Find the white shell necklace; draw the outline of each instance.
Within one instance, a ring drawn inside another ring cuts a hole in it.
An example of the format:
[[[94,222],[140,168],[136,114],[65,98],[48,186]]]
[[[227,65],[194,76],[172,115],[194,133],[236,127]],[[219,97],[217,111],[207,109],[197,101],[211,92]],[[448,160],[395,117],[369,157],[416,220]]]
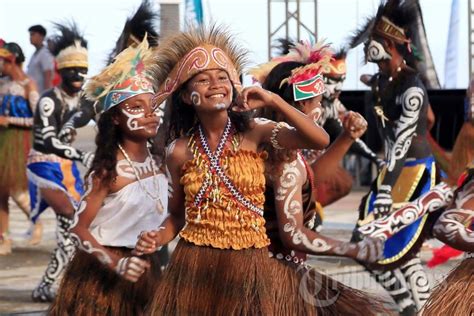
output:
[[[128,155],[119,143],[118,146],[123,155],[131,167],[139,184],[141,188],[150,198],[156,202],[156,209],[160,214],[163,213],[164,209],[162,202],[160,198],[160,190],[159,186],[157,182],[157,173],[155,164],[151,154],[147,147],[148,156],[152,161],[153,183],[153,187],[157,195],[155,196],[148,191],[141,181],[142,180],[132,161]]]

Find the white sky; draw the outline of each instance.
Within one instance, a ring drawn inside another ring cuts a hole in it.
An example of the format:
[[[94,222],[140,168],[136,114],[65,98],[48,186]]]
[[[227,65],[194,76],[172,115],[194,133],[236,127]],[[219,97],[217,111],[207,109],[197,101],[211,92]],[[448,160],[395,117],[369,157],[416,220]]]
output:
[[[90,68],[89,75],[95,74],[104,66],[107,55],[113,47],[126,19],[139,5],[142,0],[0,0],[0,37],[8,41],[15,41],[22,47],[27,58],[26,65],[35,48],[29,43],[28,27],[35,24],[41,24],[48,29],[50,35],[52,31],[51,22],[73,18],[84,32],[89,43]],[[205,19],[229,25],[246,47],[252,51],[251,59],[256,63],[267,62],[267,0],[203,0]],[[318,34],[337,46],[341,45],[345,39],[368,14],[375,14],[379,1],[375,0],[318,0]],[[444,63],[446,51],[451,4],[451,0],[420,0],[429,43],[441,84],[444,82]],[[460,19],[458,41],[458,53],[456,87],[465,88],[468,82],[468,45],[467,0],[459,0],[460,8]],[[362,66],[363,53],[360,48],[350,52],[348,59],[348,73],[345,89],[365,89],[358,81],[360,74],[376,72],[373,65]],[[314,19],[311,15],[314,11],[313,1],[303,0],[301,7],[304,22],[310,27],[314,27]],[[284,11],[283,3],[274,7],[272,18],[275,24],[279,22]]]

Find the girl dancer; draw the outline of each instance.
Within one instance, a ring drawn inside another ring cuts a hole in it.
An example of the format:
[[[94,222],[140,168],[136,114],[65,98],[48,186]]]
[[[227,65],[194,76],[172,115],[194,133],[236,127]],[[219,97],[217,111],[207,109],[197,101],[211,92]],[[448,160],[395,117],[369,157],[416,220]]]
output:
[[[155,163],[147,146],[147,140],[154,137],[158,131],[159,118],[152,104],[151,99],[154,93],[147,70],[152,62],[152,55],[146,39],[136,48],[128,48],[116,57],[115,62],[98,75],[90,79],[85,88],[88,98],[99,103],[104,110],[98,122],[97,151],[88,175],[87,190],[74,217],[71,234],[80,249],[70,263],[63,280],[57,297],[50,310],[51,315],[142,315],[144,308],[156,289],[161,269],[156,254],[139,257],[130,254],[139,233],[159,226],[166,215],[167,199],[167,181],[165,175]]]
[[[273,288],[273,277],[268,268],[268,238],[265,232],[263,210],[265,181],[264,172],[264,155],[259,149],[260,145],[270,143],[277,147],[294,148],[306,147],[320,149],[329,144],[327,134],[310,119],[289,105],[279,96],[257,87],[246,88],[236,97],[241,85],[238,76],[243,66],[245,52],[226,31],[215,26],[209,29],[201,28],[173,36],[160,45],[156,53],[156,70],[153,76],[159,89],[155,99],[158,104],[170,96],[172,109],[171,132],[167,161],[172,191],[170,199],[170,215],[164,223],[161,230],[143,234],[136,247],[138,253],[155,251],[156,247],[167,243],[180,234],[180,240],[153,300],[149,312],[159,314],[198,314],[205,315],[244,314],[278,314],[282,313],[273,302],[275,292],[279,288]],[[250,120],[239,112],[264,107],[270,107],[281,113],[295,129],[280,123]]]
[[[270,265],[274,275],[280,276],[274,286],[280,289],[277,293],[283,295],[275,300],[288,315],[335,314],[350,314],[371,315],[382,311],[377,301],[326,276],[319,273],[305,264],[307,254],[346,256],[362,261],[374,262],[381,257],[383,241],[367,239],[358,243],[342,242],[322,235],[314,231],[316,201],[313,172],[302,153],[294,150],[268,148],[269,157],[266,168],[267,181],[265,207],[265,215],[267,232],[271,241],[270,256],[274,258]],[[264,79],[263,87],[279,95],[296,108],[308,115],[317,123],[324,112],[320,102],[326,86],[322,85],[322,73],[329,64],[332,54],[328,47],[319,42],[313,46],[307,42],[296,43],[286,56],[278,58],[251,71],[253,75],[257,74],[260,80]],[[358,137],[362,136],[367,126],[365,121],[360,115],[353,112],[347,112],[342,123],[345,129],[331,147],[316,160],[315,165],[322,164],[323,168],[334,170],[337,163]],[[264,116],[270,119],[284,119],[277,113],[270,110]],[[312,80],[316,89],[305,89]],[[304,89],[311,92],[304,95],[296,93]],[[300,296],[288,295],[299,290]],[[354,310],[353,305],[358,305],[358,312]],[[282,62],[270,69],[277,61]]]

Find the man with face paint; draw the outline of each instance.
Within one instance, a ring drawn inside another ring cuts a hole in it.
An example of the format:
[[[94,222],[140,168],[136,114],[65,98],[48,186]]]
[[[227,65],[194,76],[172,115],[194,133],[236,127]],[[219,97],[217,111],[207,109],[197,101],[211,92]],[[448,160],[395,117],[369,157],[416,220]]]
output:
[[[144,0],[133,16],[127,19],[121,34],[116,43],[116,46],[110,54],[108,60],[110,65],[116,56],[127,47],[136,47],[143,39],[146,33],[150,47],[157,47],[159,35],[154,24],[158,18],[158,14],[154,11],[152,6],[148,0]],[[99,103],[92,102],[83,97],[80,101],[80,110],[67,120],[59,133],[59,138],[62,142],[71,143],[76,135],[76,130],[87,125],[96,115],[102,111]]]
[[[60,34],[53,37],[54,48],[53,55],[55,56],[62,81],[61,85],[45,92],[40,99],[34,117],[34,142],[28,158],[27,171],[31,203],[31,218],[35,222],[41,213],[50,205],[57,215],[57,235],[58,245],[54,251],[50,262],[40,283],[33,292],[32,297],[34,301],[51,301],[54,297],[51,287],[71,257],[74,252],[74,245],[71,240],[69,231],[75,206],[83,192],[82,183],[76,161],[82,162],[88,168],[93,160],[93,154],[79,150],[59,140],[58,134],[65,121],[76,112],[81,88],[88,69],[87,43],[77,30],[76,26],[73,22],[70,26],[55,24]]]
[[[435,185],[439,178],[435,162],[427,141],[427,122],[429,102],[426,90],[418,73],[406,64],[403,56],[411,54],[410,32],[412,24],[416,22],[415,10],[410,3],[390,0],[379,6],[376,16],[368,21],[367,25],[354,36],[351,46],[364,42],[366,60],[377,64],[380,72],[374,79],[375,104],[374,109],[378,129],[385,144],[385,165],[374,182],[369,193],[363,199],[360,206],[359,225],[366,223],[390,213],[400,203],[412,201]],[[430,285],[418,255],[421,245],[432,229],[436,215],[432,213],[425,215],[387,240],[384,252],[384,259],[367,266],[377,280],[389,293],[396,302],[402,315],[413,315],[422,308],[430,293]],[[358,238],[356,233],[353,238]]]

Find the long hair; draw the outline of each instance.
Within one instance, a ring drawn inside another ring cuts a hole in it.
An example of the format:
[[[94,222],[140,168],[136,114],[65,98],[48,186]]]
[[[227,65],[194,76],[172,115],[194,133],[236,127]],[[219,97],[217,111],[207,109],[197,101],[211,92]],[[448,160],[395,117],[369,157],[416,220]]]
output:
[[[306,65],[302,63],[290,61],[291,62],[283,62],[274,67],[270,72],[262,85],[263,88],[277,94],[285,100],[290,105],[300,110],[299,106],[294,102],[293,89],[292,84],[285,83],[281,85],[281,81],[290,76],[293,69]],[[297,150],[277,150],[271,146],[267,145],[265,148],[269,154],[268,163],[271,166],[267,173],[280,175],[282,171],[280,166],[282,162],[287,162],[295,160],[297,155]],[[262,117],[272,120],[278,120],[277,113],[273,110],[266,108],[262,111]]]
[[[95,177],[99,178],[103,186],[109,186],[114,181],[117,176],[116,168],[118,145],[122,140],[123,136],[119,126],[113,123],[113,119],[118,113],[118,108],[117,106],[101,114],[97,124],[98,132],[95,141],[97,147],[92,165],[87,173],[86,177],[93,172],[94,172]]]
[[[179,137],[188,136],[192,134],[197,126],[198,122],[198,118],[195,110],[193,106],[185,103],[182,97],[182,93],[187,86],[188,82],[183,84],[181,88],[173,93],[171,97],[167,102],[167,107],[171,107],[169,134],[167,138],[166,144],[168,144]],[[249,125],[252,114],[246,112],[244,113],[232,111],[232,107],[238,94],[236,89],[233,87],[233,98],[227,111],[230,119],[236,130],[239,133],[245,132],[249,129]]]

